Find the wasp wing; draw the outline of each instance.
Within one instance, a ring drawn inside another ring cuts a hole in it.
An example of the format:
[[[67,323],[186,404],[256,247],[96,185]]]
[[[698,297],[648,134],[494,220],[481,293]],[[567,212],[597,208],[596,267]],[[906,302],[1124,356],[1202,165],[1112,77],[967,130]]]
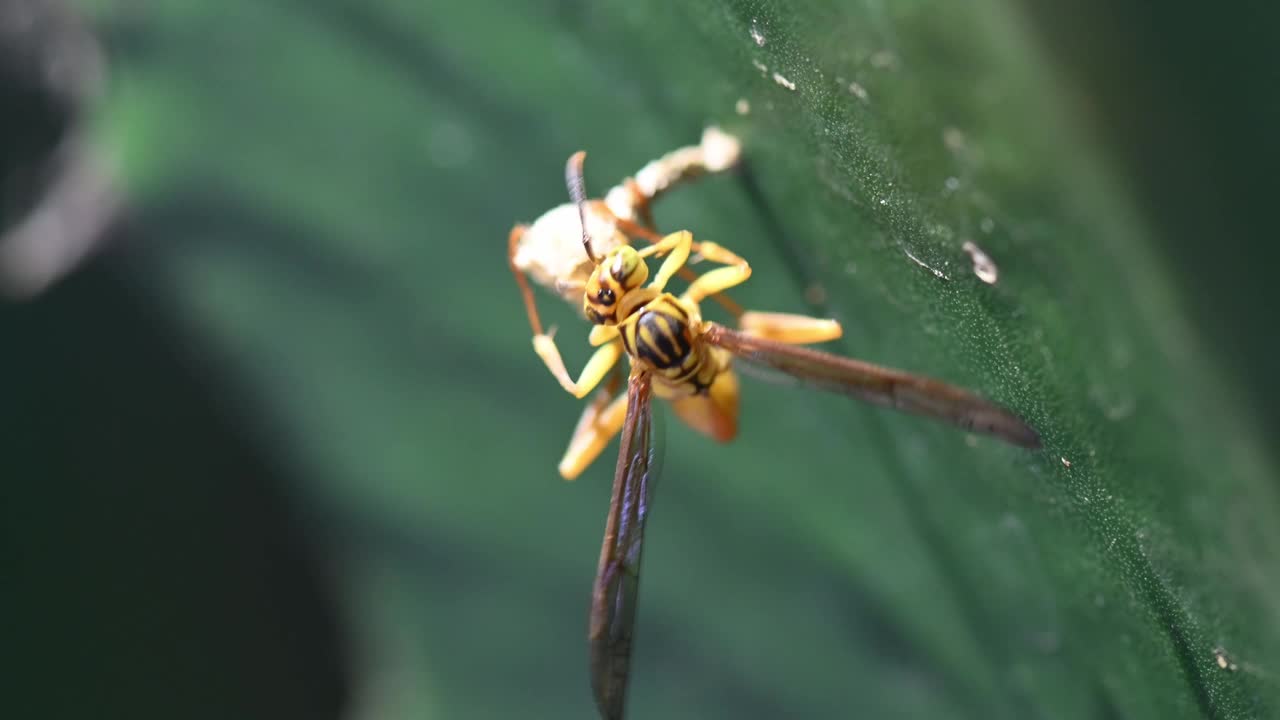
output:
[[[782,373],[821,389],[850,395],[871,403],[941,420],[962,428],[991,435],[1018,446],[1033,449],[1041,447],[1039,434],[1016,414],[965,389],[934,379],[831,354],[805,347],[799,347],[756,337],[713,323],[708,323],[704,338],[712,344],[723,348],[747,363]]]
[[[633,368],[628,385],[627,413],[623,427],[610,507],[591,604],[589,627],[592,687],[601,716],[609,720],[622,719],[633,642],[642,544],[652,488],[656,480],[657,466],[652,454],[651,434],[650,378],[647,372]]]

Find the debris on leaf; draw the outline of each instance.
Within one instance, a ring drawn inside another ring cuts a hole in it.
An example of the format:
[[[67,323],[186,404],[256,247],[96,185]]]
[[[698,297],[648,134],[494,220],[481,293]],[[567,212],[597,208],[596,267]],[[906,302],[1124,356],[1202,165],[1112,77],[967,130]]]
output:
[[[996,265],[986,253],[981,248],[971,241],[965,241],[961,248],[972,258],[974,275],[987,284],[996,284],[998,277],[998,269]]]
[[[928,270],[934,274],[938,279],[949,280],[949,278],[946,274],[939,270],[930,266],[911,253],[910,251],[904,250],[904,253],[919,266]]]
[[[1213,650],[1216,663],[1220,669],[1227,670],[1231,672],[1235,672],[1239,669],[1239,665],[1233,661],[1223,648],[1219,647]]]

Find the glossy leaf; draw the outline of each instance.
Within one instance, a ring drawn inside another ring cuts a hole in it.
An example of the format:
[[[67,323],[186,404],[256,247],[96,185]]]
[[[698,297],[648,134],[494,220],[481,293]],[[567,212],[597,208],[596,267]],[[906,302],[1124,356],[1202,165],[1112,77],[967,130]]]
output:
[[[565,200],[561,171],[571,151],[589,150],[588,191],[596,193],[715,122],[743,139],[747,171],[680,190],[658,207],[658,225],[722,243],[750,260],[756,273],[735,297],[750,308],[836,316],[847,334],[829,350],[967,386],[1028,418],[1045,442],[1035,453],[840,398],[744,379],[740,438],[723,447],[667,423],[664,480],[648,530],[629,706],[634,717],[1264,718],[1278,711],[1280,510],[1273,459],[1234,385],[1185,313],[1194,304],[1109,150],[1086,127],[1087,111],[1019,9],[1007,2],[785,2],[595,3],[247,2],[93,6],[114,68],[97,135],[116,157],[135,210],[127,276],[202,349],[200,361],[235,387],[234,417],[300,480],[293,490],[331,564],[355,658],[352,717],[589,717],[585,621],[613,463],[603,460],[572,485],[559,481],[554,468],[579,412],[531,353],[526,318],[502,256],[509,227]],[[574,368],[586,357],[585,327],[547,292],[539,297]]]

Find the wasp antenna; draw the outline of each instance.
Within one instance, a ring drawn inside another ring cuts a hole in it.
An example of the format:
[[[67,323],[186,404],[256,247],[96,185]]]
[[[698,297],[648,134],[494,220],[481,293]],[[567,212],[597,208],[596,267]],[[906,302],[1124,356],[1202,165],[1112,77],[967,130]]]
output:
[[[578,151],[571,156],[566,165],[565,177],[568,190],[572,200],[577,206],[580,218],[583,240],[583,246],[590,260],[595,264],[599,261],[593,253],[591,239],[587,228],[586,213],[586,199],[583,167],[586,151]]]

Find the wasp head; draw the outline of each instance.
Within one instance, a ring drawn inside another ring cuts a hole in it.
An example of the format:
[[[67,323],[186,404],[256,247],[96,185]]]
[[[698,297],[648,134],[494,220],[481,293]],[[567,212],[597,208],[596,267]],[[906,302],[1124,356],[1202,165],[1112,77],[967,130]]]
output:
[[[648,278],[648,266],[633,247],[624,245],[609,252],[595,268],[585,286],[584,299],[584,314],[594,324],[611,324],[616,322],[619,304],[626,293],[642,286]]]

